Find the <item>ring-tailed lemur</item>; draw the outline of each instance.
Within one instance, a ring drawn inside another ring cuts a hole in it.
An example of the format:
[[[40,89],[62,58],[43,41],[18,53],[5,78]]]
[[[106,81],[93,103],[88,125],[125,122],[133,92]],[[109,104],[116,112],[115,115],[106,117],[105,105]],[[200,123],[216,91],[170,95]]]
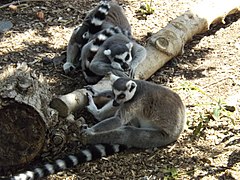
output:
[[[122,8],[114,2],[109,2],[109,12],[104,11],[105,19],[97,20],[98,24],[102,24],[102,30],[95,34],[91,34],[88,43],[82,46],[81,53],[81,66],[84,77],[88,84],[94,84],[98,82],[102,77],[110,72],[118,76],[123,77],[133,77],[137,66],[146,56],[146,52],[145,48],[137,43],[132,39],[131,32],[131,27],[126,17],[123,12]],[[95,24],[91,25],[93,22],[88,20],[89,24],[89,29],[96,26]],[[69,50],[75,56],[76,53],[73,53]],[[84,34],[88,34],[88,30],[87,32]],[[98,13],[94,16],[96,17]],[[96,28],[99,30],[101,28]],[[100,8],[96,9],[99,10]]]
[[[97,53],[99,49],[103,44],[103,43],[111,37],[117,34],[122,34],[123,37],[127,36],[127,37],[131,38],[131,34],[129,34],[129,32],[125,30],[123,30],[117,26],[113,27],[111,27],[103,30],[96,34],[94,38],[83,47],[81,57],[81,66],[83,74],[85,79],[89,84],[93,84],[99,81],[103,76],[95,74],[94,72],[90,70],[90,65],[92,61]]]
[[[82,25],[74,29],[74,30],[69,41],[67,49],[67,58],[66,62],[63,66],[65,73],[68,73],[76,68],[74,67],[79,64],[79,57],[81,54],[81,49],[92,37],[95,34],[102,30],[112,26],[119,26],[120,28],[130,32],[131,33],[130,25],[125,23],[129,23],[128,22],[126,18],[123,14],[121,7],[113,0],[101,0],[99,5],[90,11],[86,16],[83,21]]]
[[[24,172],[11,178],[13,180],[17,180],[36,179],[77,165],[88,161],[119,152],[128,148],[134,147],[141,148],[148,148],[164,146],[172,142],[176,141],[180,134],[183,130],[185,122],[185,108],[179,96],[172,91],[162,86],[157,85],[145,81],[135,80],[128,78],[118,78],[113,83],[112,88],[112,92],[108,91],[102,95],[107,96],[113,97],[113,98],[107,108],[100,109],[101,113],[108,112],[108,109],[117,107],[117,111],[113,117],[103,120],[92,127],[83,130],[82,140],[87,144],[92,144],[89,148],[82,150],[76,155],[69,155],[64,159],[57,160],[52,164],[48,163]],[[92,99],[91,92],[88,93],[89,103],[88,108],[95,116],[99,114],[98,110]]]
[[[100,143],[115,144],[122,144],[128,147],[145,148],[150,148],[154,147],[165,146],[177,140],[181,132],[183,131],[185,123],[185,107],[180,98],[176,93],[165,87],[148,82],[147,81],[135,80],[128,78],[119,78],[112,84],[112,90],[114,97],[112,101],[106,105],[108,108],[104,107],[99,110],[95,105],[91,95],[88,95],[89,101],[87,108],[95,117],[101,114],[102,115],[108,116],[108,112],[112,113],[113,112],[108,110],[117,107],[118,109],[114,116],[101,121],[92,127],[83,130],[82,142],[86,144],[96,144]]]
[[[129,76],[133,78],[138,64],[146,57],[146,52],[145,48],[137,43],[128,36],[127,37],[123,31],[117,27],[113,27],[107,29],[103,31],[94,39],[89,42],[83,47],[81,57],[83,74],[88,84],[94,84],[98,82],[101,78],[109,73],[112,73],[118,76],[123,77],[127,77]]]
[[[66,62],[63,66],[65,73],[69,73],[71,71],[75,69],[76,68],[74,67],[79,65],[79,60],[81,53],[81,48],[86,44],[93,34],[95,34],[100,31],[101,31],[103,23],[109,11],[110,5],[110,4],[109,0],[101,0],[98,6],[92,10],[90,12],[85,18],[81,26],[78,27],[74,29],[68,44],[67,51],[67,57]]]

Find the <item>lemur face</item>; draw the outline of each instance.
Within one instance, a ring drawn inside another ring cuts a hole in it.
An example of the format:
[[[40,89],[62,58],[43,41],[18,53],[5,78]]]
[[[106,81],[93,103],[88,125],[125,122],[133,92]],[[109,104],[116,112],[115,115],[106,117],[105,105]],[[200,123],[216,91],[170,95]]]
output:
[[[126,81],[126,79],[122,78],[120,78],[116,80],[113,85],[113,91],[114,97],[113,106],[118,106],[132,99],[135,93],[137,88],[137,84],[134,81],[130,80]]]
[[[132,60],[131,52],[124,52],[124,53],[117,55],[115,55],[111,64],[113,67],[116,66],[117,66],[121,69],[125,71],[128,70],[129,70],[130,66],[129,66]]]
[[[132,55],[131,53],[133,45],[130,41],[129,43],[125,44],[118,44],[117,46],[113,46],[111,50],[111,48],[104,51],[104,54],[109,58],[111,62],[111,66],[115,69],[121,70],[122,71],[126,71],[130,69],[130,64],[132,60]],[[113,53],[117,50],[123,53]]]

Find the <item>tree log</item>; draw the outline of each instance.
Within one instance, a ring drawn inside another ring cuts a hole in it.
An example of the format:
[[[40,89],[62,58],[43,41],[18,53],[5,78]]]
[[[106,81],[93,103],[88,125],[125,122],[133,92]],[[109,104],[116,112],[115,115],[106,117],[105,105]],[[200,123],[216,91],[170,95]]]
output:
[[[159,69],[167,62],[179,54],[182,54],[184,46],[194,35],[206,32],[209,28],[211,24],[222,22],[224,23],[224,20],[227,15],[233,14],[240,11],[240,0],[204,0],[191,9],[175,19],[168,23],[168,25],[158,32],[151,37],[148,41],[146,46],[147,54],[146,59],[139,64],[136,70],[135,79],[139,79],[146,80]],[[68,112],[60,115],[66,116],[73,111],[81,108],[86,106],[86,93],[81,93],[75,94],[76,91],[80,92],[85,90],[77,90],[72,93],[62,96],[58,97],[54,99],[54,108],[59,111]],[[97,90],[104,89],[110,89],[110,84],[109,77],[106,77],[93,87]],[[71,97],[73,93],[76,99],[85,99],[82,101],[69,101],[64,97]],[[96,104],[101,103],[99,100]]]
[[[66,117],[73,112],[75,112],[75,111],[85,107],[88,101],[87,99],[86,92],[87,92],[86,89],[79,89],[65,95],[61,95],[54,98],[52,100],[50,104],[51,107],[55,109],[59,112],[59,116],[64,117]],[[99,91],[109,89],[111,89],[111,84],[109,80],[110,78],[109,76],[105,76],[101,81],[91,87]],[[96,98],[94,98],[94,102],[99,106],[101,106],[107,102],[108,100],[109,99],[98,97]]]
[[[184,46],[194,35],[203,33],[209,30],[210,25],[216,23],[223,22],[226,16],[240,11],[240,0],[205,0],[195,6],[190,10],[168,23],[168,25],[158,32],[151,37],[148,41],[146,46],[147,54],[146,59],[140,63],[136,71],[135,79],[147,79],[167,62],[176,56],[183,53]]]
[[[25,63],[19,64],[15,67],[9,66],[5,71],[0,74],[0,155],[0,169],[9,166],[13,166],[27,163],[33,160],[39,153],[44,146],[46,138],[46,129],[58,122],[58,112],[48,107],[52,96],[48,86],[41,75],[38,77],[35,72],[32,72]]]

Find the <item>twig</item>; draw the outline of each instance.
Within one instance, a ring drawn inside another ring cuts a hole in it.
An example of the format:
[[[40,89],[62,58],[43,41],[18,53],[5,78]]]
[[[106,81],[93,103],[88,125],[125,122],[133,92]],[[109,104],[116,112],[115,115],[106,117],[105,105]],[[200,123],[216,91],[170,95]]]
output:
[[[233,81],[235,80],[231,77],[226,77],[221,79],[206,85],[202,87],[203,89],[210,86],[220,83],[222,83],[222,81],[229,79],[231,79]]]
[[[74,80],[74,79],[70,77],[63,74],[60,74],[61,76],[70,80]]]
[[[176,144],[175,144],[173,145],[172,145],[168,151],[169,152],[171,152],[176,146]]]
[[[9,5],[19,4],[24,2],[28,2],[41,1],[45,1],[43,0],[17,0],[19,1],[14,1],[10,3],[0,6],[0,9],[7,7],[11,6]]]

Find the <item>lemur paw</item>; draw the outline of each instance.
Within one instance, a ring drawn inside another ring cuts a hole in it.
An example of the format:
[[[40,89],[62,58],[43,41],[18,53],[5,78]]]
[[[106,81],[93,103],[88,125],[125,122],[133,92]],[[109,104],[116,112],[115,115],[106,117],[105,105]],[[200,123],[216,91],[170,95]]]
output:
[[[87,93],[88,101],[88,105],[86,107],[89,112],[93,114],[95,114],[98,110],[94,102],[92,94],[91,96],[90,93]]]
[[[93,134],[94,136],[94,130],[93,132],[92,128],[87,128],[82,130],[80,140],[83,145],[84,145],[88,144],[89,140],[89,139]]]
[[[66,75],[67,74],[68,74],[76,69],[76,68],[72,63],[68,62],[67,62],[63,65],[63,69]]]
[[[89,92],[87,93],[92,94],[90,95],[94,97],[98,96],[99,92],[98,91],[94,89],[92,85],[88,85],[83,87]]]

